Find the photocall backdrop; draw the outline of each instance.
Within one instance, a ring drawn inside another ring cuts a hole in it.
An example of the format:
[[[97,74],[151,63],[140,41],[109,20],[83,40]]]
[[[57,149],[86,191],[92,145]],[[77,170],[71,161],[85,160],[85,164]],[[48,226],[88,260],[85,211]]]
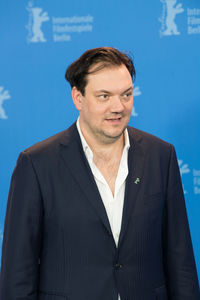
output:
[[[200,123],[200,0],[156,0],[152,1],[140,0],[103,0],[99,1],[89,0],[82,1],[78,0],[71,1],[23,0],[18,1],[2,0],[0,6],[0,150],[0,250],[2,243],[4,222],[8,192],[12,172],[18,156],[21,151],[35,143],[69,127],[77,118],[78,114],[72,102],[70,88],[64,78],[65,71],[68,65],[89,48],[104,46],[112,46],[130,53],[134,59],[137,75],[134,87],[134,106],[130,122],[131,125],[151,133],[173,144],[176,148],[183,184],[198,273],[200,276],[200,141],[199,137]]]

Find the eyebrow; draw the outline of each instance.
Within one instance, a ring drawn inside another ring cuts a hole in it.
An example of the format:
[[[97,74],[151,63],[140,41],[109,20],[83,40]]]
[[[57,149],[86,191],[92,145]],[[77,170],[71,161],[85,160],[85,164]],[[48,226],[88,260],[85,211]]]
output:
[[[101,93],[112,94],[112,92],[102,89],[103,90],[98,90],[94,92],[96,93]],[[126,93],[130,91],[133,91],[133,87],[132,86],[122,92],[121,95]]]
[[[121,93],[124,94],[130,91],[133,91],[133,87],[132,86],[130,87],[123,92]]]

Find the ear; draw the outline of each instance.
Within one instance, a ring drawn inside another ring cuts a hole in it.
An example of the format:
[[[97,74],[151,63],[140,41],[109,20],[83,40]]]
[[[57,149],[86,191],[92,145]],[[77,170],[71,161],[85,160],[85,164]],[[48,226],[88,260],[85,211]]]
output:
[[[83,96],[79,90],[74,86],[72,89],[72,98],[75,105],[77,109],[78,110],[80,111],[82,107],[82,104]]]

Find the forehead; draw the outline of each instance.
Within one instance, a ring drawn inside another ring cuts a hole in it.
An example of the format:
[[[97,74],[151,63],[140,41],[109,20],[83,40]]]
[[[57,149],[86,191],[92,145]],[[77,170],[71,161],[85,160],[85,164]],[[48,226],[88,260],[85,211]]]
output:
[[[87,76],[87,82],[86,89],[89,90],[100,90],[115,91],[124,90],[132,86],[133,83],[132,78],[126,66],[125,65],[115,66],[108,66],[103,68],[99,70],[97,65],[96,65],[91,68],[90,72],[91,72],[95,71]],[[98,71],[95,72],[96,68]]]

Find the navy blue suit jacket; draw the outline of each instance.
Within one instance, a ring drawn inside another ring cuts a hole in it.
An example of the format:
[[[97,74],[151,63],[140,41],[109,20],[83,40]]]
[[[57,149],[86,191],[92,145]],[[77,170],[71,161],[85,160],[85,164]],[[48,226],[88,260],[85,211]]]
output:
[[[74,123],[69,129],[31,147],[20,154],[19,158],[12,177],[7,209],[3,245],[0,285],[0,300],[117,300],[119,293],[122,300],[200,300],[199,288],[184,199],[177,160],[173,146],[151,135],[129,127],[130,147],[128,159],[129,172],[126,185],[121,232],[118,247],[116,247],[104,206],[89,166],[83,152],[78,132]]]

